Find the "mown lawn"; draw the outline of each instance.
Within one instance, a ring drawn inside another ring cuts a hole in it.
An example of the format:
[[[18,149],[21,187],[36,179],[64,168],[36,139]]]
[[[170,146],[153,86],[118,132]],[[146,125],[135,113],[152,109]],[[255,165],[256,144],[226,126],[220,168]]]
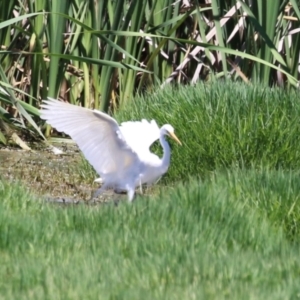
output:
[[[295,299],[299,296],[300,256],[298,239],[300,234],[295,234],[294,224],[299,224],[299,176],[277,172],[245,172],[216,173],[215,178],[203,182],[193,181],[175,188],[163,189],[160,196],[139,198],[132,204],[124,202],[117,206],[110,204],[95,206],[79,205],[62,207],[41,202],[16,185],[1,184],[0,237],[0,274],[1,278],[0,289],[2,299],[202,299],[290,299]]]
[[[299,199],[300,195],[298,135],[299,102],[295,93],[285,93],[280,90],[232,84],[212,84],[178,89],[175,94],[172,90],[159,91],[145,99],[136,99],[135,105],[123,109],[117,116],[118,120],[135,119],[142,117],[158,119],[160,124],[167,122],[173,125],[184,145],[179,147],[172,144],[173,154],[171,167],[168,174],[160,181],[155,194],[138,197],[131,205],[125,201],[116,206],[112,203],[93,206],[82,204],[61,206],[44,202],[33,192],[18,184],[0,180],[0,299],[296,299],[300,297],[299,223],[300,213]]]

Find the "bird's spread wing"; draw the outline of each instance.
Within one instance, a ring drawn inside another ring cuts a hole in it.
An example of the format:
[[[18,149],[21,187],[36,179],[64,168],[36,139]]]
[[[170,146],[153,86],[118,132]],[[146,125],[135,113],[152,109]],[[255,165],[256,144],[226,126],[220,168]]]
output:
[[[155,141],[159,139],[160,135],[160,130],[155,120],[148,121],[144,119],[140,121],[133,121],[125,122],[121,123],[120,129],[128,145],[140,156],[148,152],[150,147]]]
[[[116,121],[108,115],[96,110],[91,110],[66,103],[53,99],[49,98],[43,101],[41,113],[41,118],[45,120],[56,129],[67,134],[76,142],[86,158],[95,169],[99,175],[105,178],[107,174],[113,174],[118,177],[124,176],[124,170],[138,166],[138,155],[131,149],[129,144],[125,140]]]

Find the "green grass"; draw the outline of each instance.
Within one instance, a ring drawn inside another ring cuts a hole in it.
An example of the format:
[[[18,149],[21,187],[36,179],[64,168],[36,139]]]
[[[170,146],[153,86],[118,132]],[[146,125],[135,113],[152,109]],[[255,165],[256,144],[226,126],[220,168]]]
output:
[[[132,105],[127,106],[117,114],[117,118],[122,121],[131,120],[140,120],[141,118],[156,119],[160,125],[171,123],[175,129],[176,133],[183,143],[182,148],[171,142],[173,150],[172,157],[172,166],[165,180],[169,182],[186,179],[188,175],[194,176],[198,175],[205,177],[212,171],[216,169],[238,167],[256,167],[267,166],[271,168],[300,169],[300,153],[299,149],[300,141],[300,124],[299,120],[300,112],[300,102],[298,93],[292,90],[288,91],[277,88],[272,89],[232,82],[224,83],[219,81],[208,83],[200,83],[193,87],[189,86],[176,88],[170,87],[144,97],[136,98]]]
[[[17,185],[8,185],[2,182],[0,186],[0,278],[0,292],[2,299],[199,299],[256,299],[295,299],[299,294],[300,263],[299,258],[299,231],[296,235],[287,220],[292,203],[300,197],[298,174],[275,171],[237,171],[217,174],[204,182],[193,181],[171,189],[164,189],[159,197],[139,198],[131,205],[125,202],[117,207],[113,205],[88,206],[84,205],[63,207],[44,203],[36,199]],[[299,219],[299,208],[292,210]]]
[[[134,203],[121,202],[118,207],[111,203],[94,206],[84,205],[62,206],[45,203],[16,183],[9,184],[0,179],[0,279],[0,299],[199,299],[296,299],[300,297],[299,279],[300,275],[300,233],[299,126],[300,104],[295,92],[229,83],[223,84],[213,82],[194,86],[160,90],[145,98],[137,98],[134,104],[125,108],[116,115],[119,121],[146,118],[156,118],[159,124],[172,123],[184,145],[180,147],[172,143],[172,158],[170,170],[160,182],[155,194],[137,198]],[[86,163],[82,162],[81,166],[73,166],[72,172],[79,167],[82,180],[90,181],[94,174]],[[160,154],[160,148],[156,145],[152,148]]]

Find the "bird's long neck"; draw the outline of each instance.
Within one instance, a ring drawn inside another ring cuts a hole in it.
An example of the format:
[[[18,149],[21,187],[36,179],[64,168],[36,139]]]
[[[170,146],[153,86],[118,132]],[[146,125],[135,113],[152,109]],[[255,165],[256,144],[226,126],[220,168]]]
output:
[[[166,169],[165,172],[168,168],[170,163],[170,147],[163,134],[161,134],[160,137],[160,143],[163,148],[162,166],[162,168]]]

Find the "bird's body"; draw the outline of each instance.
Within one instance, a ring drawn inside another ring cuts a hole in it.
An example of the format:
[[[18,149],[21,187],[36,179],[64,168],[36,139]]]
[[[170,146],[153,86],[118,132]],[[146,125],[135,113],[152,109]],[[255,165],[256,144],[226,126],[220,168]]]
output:
[[[45,120],[52,126],[58,130],[67,134],[76,142],[86,158],[100,176],[104,183],[101,188],[97,191],[97,195],[107,188],[112,188],[127,191],[129,201],[132,201],[136,187],[144,183],[150,184],[154,182],[165,173],[167,172],[170,162],[170,148],[165,138],[167,134],[174,138],[179,144],[180,142],[175,135],[173,127],[167,124],[159,128],[154,120],[150,122],[143,120],[139,122],[123,122],[120,127],[114,119],[100,111],[87,109],[49,98],[43,101],[41,113],[41,118]],[[150,152],[150,146],[158,138],[164,150],[164,154],[162,159]]]

